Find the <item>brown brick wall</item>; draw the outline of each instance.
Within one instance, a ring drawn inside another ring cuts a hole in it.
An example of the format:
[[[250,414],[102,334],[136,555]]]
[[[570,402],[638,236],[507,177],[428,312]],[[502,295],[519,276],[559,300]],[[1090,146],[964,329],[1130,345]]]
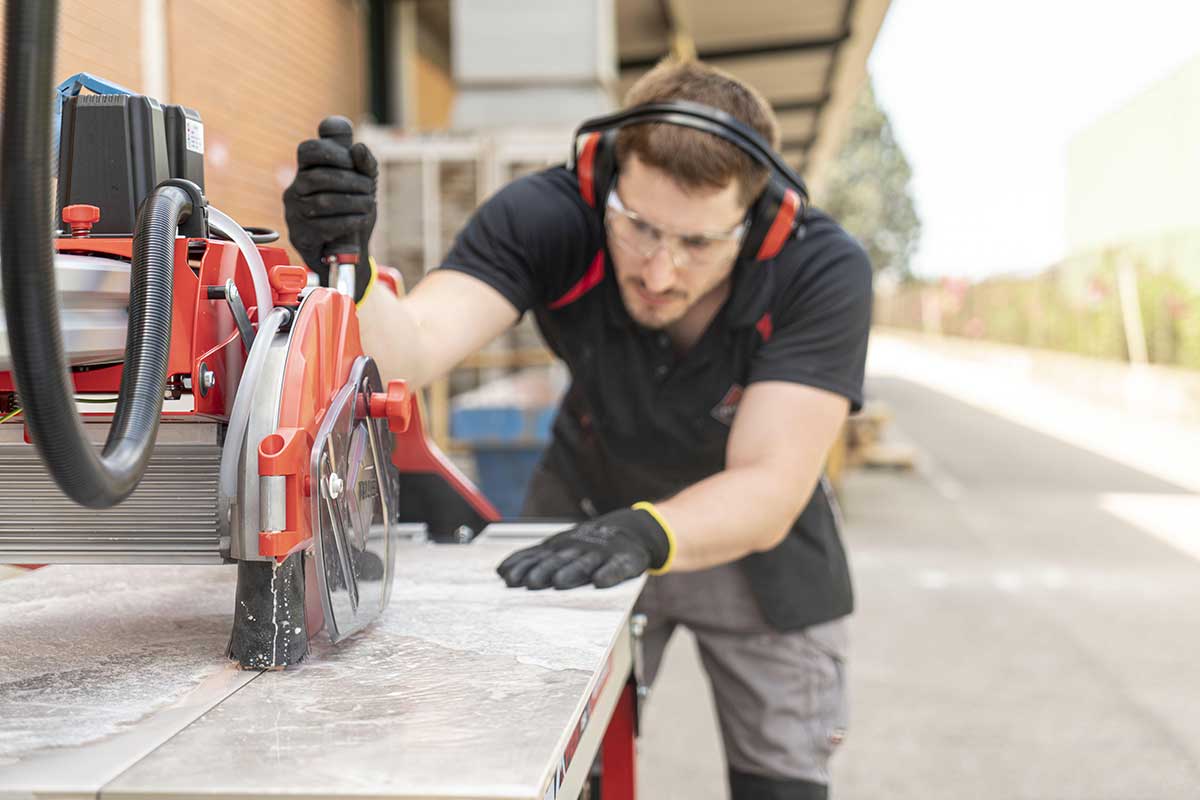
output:
[[[140,42],[140,0],[62,0],[59,15],[59,40],[55,74],[58,81],[73,74],[86,71],[106,78],[136,91],[140,89],[141,77]],[[5,0],[0,0],[0,37],[4,31]],[[0,54],[4,43],[0,38]]]
[[[56,65],[56,78],[60,80],[79,72],[86,71],[116,82],[136,91],[141,89],[140,25],[140,3],[136,0],[72,0],[61,5],[59,19],[59,47]]]
[[[244,224],[272,227],[285,234],[280,196],[294,171],[295,143],[315,134],[317,124],[326,114],[339,113],[356,120],[362,115],[366,94],[365,5],[353,0],[170,0],[166,1],[168,46],[168,100],[198,109],[206,125],[206,191],[212,203]],[[137,0],[62,0],[60,11],[56,79],[86,70],[137,91],[142,90],[141,39],[141,2]],[[4,0],[0,0],[0,29],[2,33]]]
[[[171,100],[198,108],[206,124],[206,176],[208,195],[214,204],[244,224],[268,226],[284,232],[280,196],[295,170],[295,144],[314,135],[321,117],[338,112],[356,121],[362,113],[365,95],[365,30],[363,5],[352,0],[253,0],[172,0],[168,24],[171,52]]]
[[[444,67],[425,57],[418,55],[416,59],[416,69],[417,119],[415,127],[421,131],[439,131],[449,127],[456,93],[455,85],[449,71]]]

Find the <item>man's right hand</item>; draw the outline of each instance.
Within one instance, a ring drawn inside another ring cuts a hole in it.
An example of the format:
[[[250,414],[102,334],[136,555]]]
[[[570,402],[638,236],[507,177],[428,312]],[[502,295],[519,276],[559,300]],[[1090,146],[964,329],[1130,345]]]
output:
[[[368,256],[368,244],[376,219],[376,196],[377,162],[364,143],[356,143],[348,149],[328,139],[310,139],[300,143],[297,150],[298,171],[292,183],[283,194],[285,216],[291,242],[307,264],[320,277],[322,285],[328,285],[328,265],[321,260],[326,248],[334,243],[350,240],[360,242],[360,263],[366,264]],[[370,278],[370,269],[356,270],[357,285],[355,299],[360,299]]]

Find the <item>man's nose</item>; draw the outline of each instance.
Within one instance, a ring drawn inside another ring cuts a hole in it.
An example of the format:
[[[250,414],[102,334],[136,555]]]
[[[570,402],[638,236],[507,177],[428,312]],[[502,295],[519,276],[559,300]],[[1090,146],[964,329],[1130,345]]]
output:
[[[649,259],[643,272],[643,281],[649,291],[659,293],[664,292],[672,288],[675,282],[675,275],[676,269],[669,245],[665,242],[661,242],[658,248]]]

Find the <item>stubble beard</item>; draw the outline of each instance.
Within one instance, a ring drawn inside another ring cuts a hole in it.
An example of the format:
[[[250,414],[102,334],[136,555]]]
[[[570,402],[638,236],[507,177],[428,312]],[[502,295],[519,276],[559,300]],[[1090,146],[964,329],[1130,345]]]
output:
[[[671,301],[658,307],[647,304],[638,294],[640,287],[633,281],[621,283],[622,299],[626,309],[632,319],[640,326],[652,330],[661,330],[680,320],[687,312],[691,306],[687,301],[687,297],[681,292],[670,292]]]

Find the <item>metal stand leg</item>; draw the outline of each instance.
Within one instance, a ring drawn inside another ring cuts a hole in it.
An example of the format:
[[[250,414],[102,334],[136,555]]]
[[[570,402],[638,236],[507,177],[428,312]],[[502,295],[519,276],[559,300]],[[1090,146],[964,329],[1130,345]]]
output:
[[[636,800],[636,687],[632,681],[626,685],[614,710],[602,742],[602,758],[603,770],[601,782],[600,800]]]

